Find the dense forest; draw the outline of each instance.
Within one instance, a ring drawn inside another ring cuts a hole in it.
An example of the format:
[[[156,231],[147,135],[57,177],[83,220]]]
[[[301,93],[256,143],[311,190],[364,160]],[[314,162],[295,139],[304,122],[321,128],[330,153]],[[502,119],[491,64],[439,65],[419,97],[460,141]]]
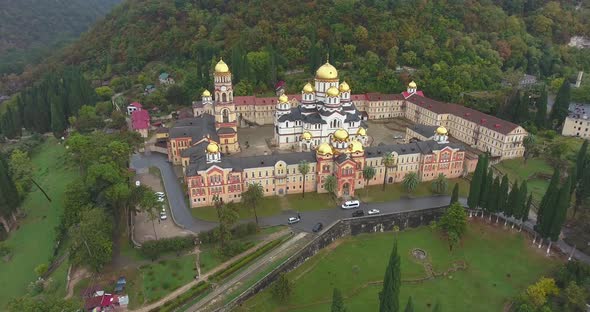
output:
[[[35,0],[2,0],[0,12],[0,75],[12,73],[20,73],[27,64],[36,62],[64,43],[75,39],[90,27],[94,21],[108,13],[114,5],[120,2],[120,0],[55,0],[51,1],[45,0],[41,1]]]

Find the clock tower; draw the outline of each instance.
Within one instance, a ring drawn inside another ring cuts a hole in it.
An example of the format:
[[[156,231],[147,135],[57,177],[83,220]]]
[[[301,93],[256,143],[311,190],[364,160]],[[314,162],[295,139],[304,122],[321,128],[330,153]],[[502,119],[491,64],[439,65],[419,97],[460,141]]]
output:
[[[215,66],[214,79],[214,104],[215,126],[219,137],[221,149],[223,153],[232,153],[240,151],[237,133],[237,123],[235,106],[233,100],[233,89],[231,77],[231,73],[227,64],[221,59]]]

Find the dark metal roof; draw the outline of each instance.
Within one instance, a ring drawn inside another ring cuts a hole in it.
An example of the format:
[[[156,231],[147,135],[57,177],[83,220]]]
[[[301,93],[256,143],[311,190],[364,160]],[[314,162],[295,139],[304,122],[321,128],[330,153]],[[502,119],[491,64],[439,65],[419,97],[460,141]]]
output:
[[[416,124],[409,128],[412,130],[427,138],[428,138],[432,137],[435,133],[435,132],[438,127],[436,126],[431,126],[420,124]]]
[[[369,158],[372,157],[381,157],[387,153],[395,152],[399,155],[413,154],[417,153],[428,154],[432,154],[433,151],[440,150],[448,146],[452,148],[464,149],[463,145],[452,143],[446,143],[440,144],[434,141],[423,141],[413,143],[388,145],[374,146],[365,148],[365,156]]]
[[[199,141],[200,139],[208,137],[218,142],[219,142],[219,138],[216,131],[215,126],[215,121],[213,116],[209,114],[204,114],[200,116],[192,118],[187,118],[178,120],[172,128],[170,128],[169,134],[170,138],[174,138],[191,137],[194,142]]]
[[[216,132],[219,134],[232,134],[237,132],[232,128],[228,127],[227,127],[223,127],[221,128]]]

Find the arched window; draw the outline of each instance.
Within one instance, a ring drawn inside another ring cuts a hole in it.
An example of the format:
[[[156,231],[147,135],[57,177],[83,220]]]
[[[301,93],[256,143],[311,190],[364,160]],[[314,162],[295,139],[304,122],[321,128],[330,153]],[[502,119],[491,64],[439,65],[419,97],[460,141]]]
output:
[[[222,93],[222,102],[227,102],[227,94],[226,93]]]
[[[222,112],[223,123],[228,123],[229,121],[229,111],[228,109],[224,109]]]

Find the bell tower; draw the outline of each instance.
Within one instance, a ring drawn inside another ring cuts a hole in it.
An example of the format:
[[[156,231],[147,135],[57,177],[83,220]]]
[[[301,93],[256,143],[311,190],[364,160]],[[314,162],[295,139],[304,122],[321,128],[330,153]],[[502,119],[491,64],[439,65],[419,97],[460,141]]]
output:
[[[233,90],[231,73],[227,64],[222,59],[216,64],[214,72],[214,105],[215,127],[219,136],[221,152],[227,153],[240,152],[237,134],[237,123],[235,106],[233,100]]]

